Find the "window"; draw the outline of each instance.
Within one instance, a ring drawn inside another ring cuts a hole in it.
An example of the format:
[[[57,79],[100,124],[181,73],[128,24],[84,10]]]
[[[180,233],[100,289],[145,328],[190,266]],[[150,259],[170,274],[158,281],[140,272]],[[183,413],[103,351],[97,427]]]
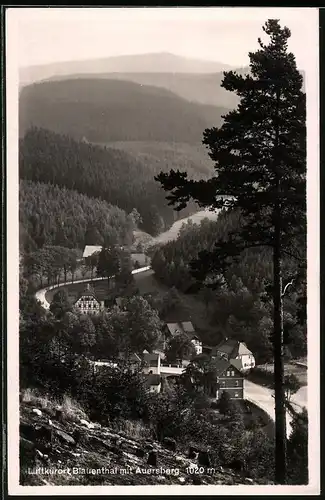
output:
[[[235,392],[235,397],[239,397],[239,396],[238,392]]]
[[[235,382],[235,386],[239,387],[237,386],[239,386],[239,382],[237,379]]]
[[[228,377],[230,375],[230,371],[227,371],[226,374]]]
[[[225,381],[222,381],[221,384],[222,387],[226,386],[225,385]]]
[[[235,376],[235,372],[233,371],[231,371],[231,376]]]

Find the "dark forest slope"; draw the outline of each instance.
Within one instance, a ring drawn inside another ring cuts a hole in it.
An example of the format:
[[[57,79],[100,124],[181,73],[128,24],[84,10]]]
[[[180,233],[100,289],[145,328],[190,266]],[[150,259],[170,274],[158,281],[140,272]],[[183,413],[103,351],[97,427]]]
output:
[[[51,184],[73,190],[93,198],[99,198],[130,213],[136,207],[143,219],[142,229],[155,235],[173,222],[176,214],[167,204],[165,193],[154,180],[155,170],[150,170],[150,164],[145,165],[139,160],[120,150],[100,147],[76,141],[67,136],[61,136],[47,130],[37,129],[31,129],[20,142],[20,175],[22,179]],[[178,217],[185,216],[196,209],[192,206],[181,212]]]
[[[219,126],[222,121],[221,117],[227,110],[223,108],[189,102],[165,89],[123,81],[88,78],[35,84],[23,89],[20,95],[20,121],[19,128],[21,137],[31,125],[44,128],[79,139],[85,138],[90,142],[131,141],[163,141],[196,144],[201,142],[204,129],[213,126]]]

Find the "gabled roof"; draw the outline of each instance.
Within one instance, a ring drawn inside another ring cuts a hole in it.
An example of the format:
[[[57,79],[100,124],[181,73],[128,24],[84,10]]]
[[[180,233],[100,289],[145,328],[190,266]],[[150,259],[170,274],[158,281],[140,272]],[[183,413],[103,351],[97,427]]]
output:
[[[91,296],[98,302],[100,302],[96,295],[94,291],[90,286],[89,283],[88,283],[85,288],[78,296],[75,303],[78,302],[79,299],[85,296]]]
[[[190,333],[195,333],[195,330],[192,323],[189,321],[185,321],[187,322],[181,322],[181,326],[182,326],[184,331]]]
[[[90,257],[88,256],[92,255],[97,252],[101,252],[102,248],[102,246],[98,245],[86,245],[83,254],[83,258]]]
[[[230,361],[225,359],[225,358],[218,357],[212,360],[212,365],[215,372],[217,376],[220,376],[221,375],[227,370],[231,363],[230,362]]]
[[[180,324],[178,323],[167,323],[167,327],[172,336],[179,335],[177,334],[182,333],[182,329]]]
[[[187,322],[168,323],[166,324],[167,328],[172,336],[178,335],[178,334],[182,333],[188,336],[191,340],[195,338],[195,339],[200,340],[198,336],[195,334],[195,330],[192,323],[189,321],[185,321]]]
[[[239,355],[247,354],[252,356],[252,352],[247,348],[246,344],[237,340],[233,339],[228,339],[226,338],[220,342],[220,344],[212,348],[212,355],[215,355],[215,353],[225,354],[231,358],[235,358]]]
[[[228,360],[222,357],[218,357],[212,360],[212,365],[214,369],[217,376],[219,377],[223,375],[229,367],[234,367],[240,374],[240,371],[237,365],[236,360]]]
[[[249,350],[244,342],[240,342],[238,350],[238,354],[241,355],[245,354],[252,355],[252,352]]]

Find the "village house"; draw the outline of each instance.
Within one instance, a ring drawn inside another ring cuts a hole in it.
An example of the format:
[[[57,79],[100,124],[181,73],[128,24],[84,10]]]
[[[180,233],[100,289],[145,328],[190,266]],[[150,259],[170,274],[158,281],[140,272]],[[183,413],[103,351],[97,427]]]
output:
[[[212,359],[210,376],[201,388],[208,396],[217,400],[220,399],[222,392],[225,391],[229,393],[231,399],[244,399],[244,374],[235,366],[233,362],[223,357],[218,356]],[[191,382],[193,383],[195,379],[191,378]]]
[[[219,399],[223,391],[227,391],[229,394],[231,399],[244,399],[244,379],[243,374],[235,365],[233,361],[226,360],[221,358],[217,360],[216,367],[217,383],[217,387],[215,397],[217,399]]]
[[[225,359],[233,362],[233,363],[240,371],[245,372],[255,367],[255,359],[253,353],[249,350],[244,342],[240,342],[233,339],[225,338],[220,344],[212,348],[211,349],[211,359],[215,358],[218,356],[225,358]]]
[[[181,334],[185,334],[191,341],[195,349],[196,355],[202,354],[202,342],[196,334],[193,325],[190,321],[184,321],[186,322],[167,323],[164,331],[164,348],[165,348],[169,339],[177,335]]]
[[[100,253],[102,249],[102,246],[96,245],[86,245],[84,249],[83,256],[84,259],[96,253]]]
[[[148,353],[146,350],[143,354],[143,359],[144,365],[143,372],[146,374],[153,374],[160,375],[161,362],[161,358],[160,354],[156,353]]]
[[[74,308],[82,314],[86,314],[91,315],[97,314],[104,309],[104,301],[99,301],[94,292],[91,288],[89,284],[87,284],[86,288],[80,295],[74,304]]]

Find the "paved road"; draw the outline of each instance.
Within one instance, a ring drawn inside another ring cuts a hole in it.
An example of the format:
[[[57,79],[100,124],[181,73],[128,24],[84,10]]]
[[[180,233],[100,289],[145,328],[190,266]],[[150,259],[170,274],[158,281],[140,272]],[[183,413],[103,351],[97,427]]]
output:
[[[245,398],[249,399],[254,402],[270,416],[274,421],[275,417],[275,404],[273,396],[273,391],[267,387],[261,386],[245,379],[244,386],[244,394]],[[307,407],[307,388],[308,387],[304,386],[293,396],[291,401],[297,411],[301,411],[303,406]],[[289,436],[291,429],[291,417],[287,412],[287,435]]]
[[[59,288],[68,285],[72,284],[85,283],[92,281],[97,281],[102,280],[107,278],[103,278],[99,277],[100,278],[94,278],[91,280],[88,278],[72,281],[68,281],[64,283],[60,283],[59,285],[51,285],[37,291],[35,295],[36,299],[40,301],[43,308],[45,309],[49,309],[50,305],[48,301],[47,301],[45,297],[46,293],[50,290]],[[149,270],[150,270],[150,266],[146,266],[132,271],[132,274],[137,274],[145,272]]]

